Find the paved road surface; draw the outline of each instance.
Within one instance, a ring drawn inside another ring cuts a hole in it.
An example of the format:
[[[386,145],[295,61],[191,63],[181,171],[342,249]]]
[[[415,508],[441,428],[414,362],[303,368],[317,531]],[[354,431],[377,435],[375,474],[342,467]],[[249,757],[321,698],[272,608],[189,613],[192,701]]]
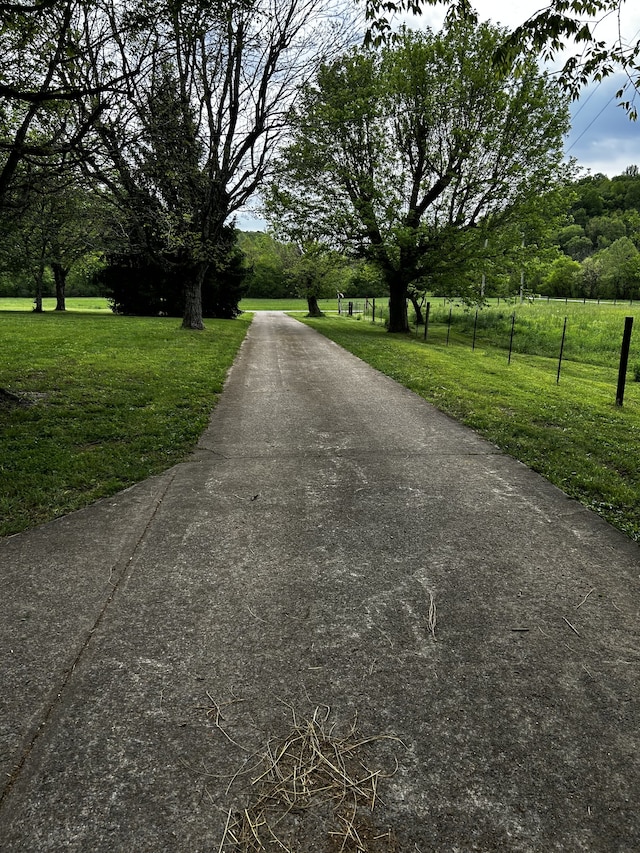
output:
[[[268,313],[257,315],[194,458],[113,498],[28,533],[0,541],[1,603],[0,761],[4,787],[0,808],[0,851],[219,852],[225,827],[245,813],[262,834],[254,804],[260,757],[313,720],[334,746],[353,722],[358,736],[393,735],[361,747],[360,778],[381,769],[374,812],[367,815],[353,792],[356,829],[368,851],[640,851],[639,683],[640,667],[640,552],[637,546],[517,462],[293,319]],[[338,819],[318,794],[309,807],[289,814],[275,829],[295,833],[303,853],[339,850]],[[346,751],[337,746],[334,765]]]

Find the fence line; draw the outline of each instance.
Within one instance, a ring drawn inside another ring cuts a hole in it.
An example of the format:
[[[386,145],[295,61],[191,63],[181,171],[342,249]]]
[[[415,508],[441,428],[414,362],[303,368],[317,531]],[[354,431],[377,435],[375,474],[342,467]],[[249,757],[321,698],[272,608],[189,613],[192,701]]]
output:
[[[444,298],[442,303],[429,301],[423,304],[424,324],[418,324],[415,312],[411,311],[411,321],[417,339],[422,334],[423,341],[429,345],[444,344],[449,347],[454,332],[456,342],[464,344],[467,340],[473,352],[482,345],[506,350],[508,366],[512,363],[512,357],[517,354],[530,355],[557,360],[556,384],[559,384],[563,360],[574,360],[584,364],[592,364],[610,369],[621,357],[621,348],[616,346],[619,332],[624,343],[625,339],[620,328],[612,326],[599,330],[605,345],[601,350],[590,349],[591,358],[580,358],[580,341],[588,338],[584,325],[589,316],[581,314],[572,317],[552,315],[551,322],[538,322],[535,315],[525,315],[531,304],[522,306],[523,314],[514,310],[507,316],[503,307],[490,305],[473,311]],[[351,313],[359,313],[377,324],[386,324],[389,314],[387,299],[382,298],[369,298],[354,302]],[[624,368],[620,367],[620,377],[627,375],[629,354],[638,359],[631,366],[635,381],[640,381],[640,349],[631,350],[631,334],[630,329],[626,341],[627,351]],[[586,304],[602,308],[623,306],[596,300],[589,301],[575,300],[582,306]],[[556,301],[563,305],[567,302],[563,299]],[[454,306],[462,310],[454,313]],[[601,357],[593,357],[598,351]]]

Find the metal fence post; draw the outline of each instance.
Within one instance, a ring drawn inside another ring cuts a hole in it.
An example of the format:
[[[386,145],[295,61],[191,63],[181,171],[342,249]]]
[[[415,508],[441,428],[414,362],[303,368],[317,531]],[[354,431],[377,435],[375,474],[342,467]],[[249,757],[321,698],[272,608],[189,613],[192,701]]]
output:
[[[616,399],[616,405],[621,407],[623,402],[630,345],[633,322],[633,317],[625,317],[625,324],[621,352],[618,380]]]
[[[428,333],[428,328],[430,312],[430,304],[429,300],[426,304],[426,309],[424,321],[424,341],[428,340],[427,339]]]
[[[565,317],[562,335],[558,366],[557,375],[557,383],[559,385],[562,360],[565,341],[567,322],[567,317]]]

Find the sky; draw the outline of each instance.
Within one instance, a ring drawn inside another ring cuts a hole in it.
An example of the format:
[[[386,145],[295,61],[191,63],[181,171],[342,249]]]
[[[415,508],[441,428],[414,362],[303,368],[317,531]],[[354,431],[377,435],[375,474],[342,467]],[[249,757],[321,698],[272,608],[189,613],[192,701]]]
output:
[[[591,84],[583,92],[579,100],[571,104],[572,128],[565,145],[566,156],[575,157],[584,174],[604,173],[610,177],[621,174],[628,165],[640,165],[640,121],[631,121],[623,108],[617,105],[615,94],[628,80],[624,75],[619,74],[606,79],[600,84]],[[519,0],[513,3],[502,0],[476,0],[473,4],[482,20],[488,20],[513,28],[548,4],[544,0]],[[635,42],[640,36],[640,4],[635,0],[626,0],[622,5],[620,20],[613,15],[599,23],[595,31],[598,37],[608,42],[613,41],[617,36],[619,26],[624,39]],[[412,18],[410,25],[416,27],[425,24],[439,30],[444,17],[444,7],[427,7],[420,18]]]

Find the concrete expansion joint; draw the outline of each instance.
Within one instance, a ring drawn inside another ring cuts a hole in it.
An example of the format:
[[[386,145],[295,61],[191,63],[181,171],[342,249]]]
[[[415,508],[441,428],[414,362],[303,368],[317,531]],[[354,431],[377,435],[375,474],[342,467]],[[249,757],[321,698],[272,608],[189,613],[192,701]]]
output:
[[[56,708],[60,703],[73,674],[85,655],[93,637],[100,626],[122,583],[132,572],[136,555],[143,543],[167,492],[175,479],[176,473],[173,473],[156,499],[149,517],[141,533],[136,539],[128,556],[122,556],[110,571],[110,579],[116,577],[110,592],[92,625],[89,629],[72,663],[63,673],[60,684],[31,737],[26,743],[20,759],[13,769],[0,793],[0,812],[2,812],[6,798],[19,778],[37,741],[43,733]]]
[[[489,458],[495,456],[504,456],[503,452],[498,448],[486,450],[456,451],[437,450],[391,449],[386,448],[371,450],[360,448],[318,448],[293,451],[267,448],[264,452],[252,453],[237,452],[233,453],[224,453],[206,448],[199,448],[192,457],[178,464],[179,467],[203,460],[198,456],[202,451],[226,461],[243,460],[281,460],[320,459],[330,458],[337,459],[370,459],[373,454],[380,454],[384,459],[405,458],[423,459],[446,458]]]
[[[230,458],[229,456],[224,454],[219,451],[199,444],[192,455],[181,463],[178,463],[179,466],[187,465],[195,461],[199,461],[198,458],[200,454],[211,456],[215,456],[225,460]]]

